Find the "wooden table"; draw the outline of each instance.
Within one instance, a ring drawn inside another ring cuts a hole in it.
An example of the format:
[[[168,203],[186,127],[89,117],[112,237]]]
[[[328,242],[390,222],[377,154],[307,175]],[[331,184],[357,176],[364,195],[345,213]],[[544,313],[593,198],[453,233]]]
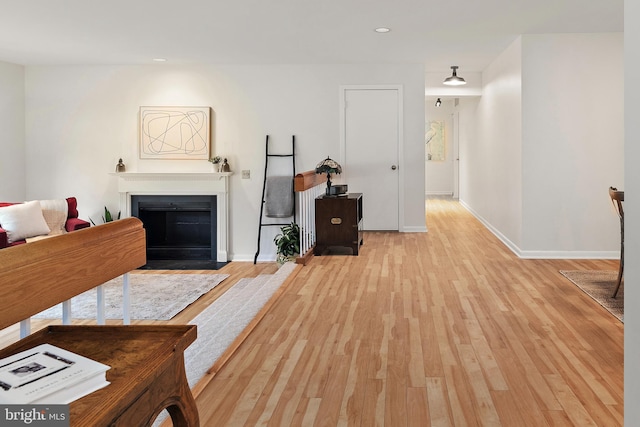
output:
[[[118,326],[91,325],[83,326],[61,326],[47,327],[0,351],[0,359],[43,343],[51,344],[111,366],[106,375],[111,384],[70,404],[70,425],[94,427],[103,426],[150,426],[161,411],[166,408],[171,416],[174,426],[199,426],[197,408],[186,379],[183,352],[196,338],[196,325]]]

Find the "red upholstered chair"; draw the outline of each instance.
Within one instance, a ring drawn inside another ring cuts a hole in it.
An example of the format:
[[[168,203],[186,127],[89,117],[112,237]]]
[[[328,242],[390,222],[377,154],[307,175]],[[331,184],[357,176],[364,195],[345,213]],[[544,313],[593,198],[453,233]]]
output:
[[[84,228],[90,227],[90,223],[79,218],[78,217],[77,201],[75,197],[70,197],[66,199],[68,207],[68,213],[65,228],[67,232],[70,232]],[[19,240],[9,243],[7,233],[2,227],[0,223],[0,249],[25,243],[25,240]],[[13,205],[18,203],[6,202],[0,202],[0,208]]]

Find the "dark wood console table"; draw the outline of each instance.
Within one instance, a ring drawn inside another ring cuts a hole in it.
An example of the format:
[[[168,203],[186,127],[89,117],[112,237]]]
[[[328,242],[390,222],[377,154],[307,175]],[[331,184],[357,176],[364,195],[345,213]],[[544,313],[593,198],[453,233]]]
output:
[[[354,255],[358,255],[360,245],[363,245],[362,224],[363,212],[362,193],[350,193],[345,195],[328,197],[324,195],[318,197],[315,201],[315,206],[316,244],[313,255],[320,256],[332,247],[344,247],[351,248]]]

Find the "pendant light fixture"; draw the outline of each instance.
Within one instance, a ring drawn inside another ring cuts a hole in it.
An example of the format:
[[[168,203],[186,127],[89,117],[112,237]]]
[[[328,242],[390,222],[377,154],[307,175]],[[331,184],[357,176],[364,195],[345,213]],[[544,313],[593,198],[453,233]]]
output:
[[[435,105],[437,107],[440,107],[442,103],[440,98],[437,98],[437,102],[436,100]]]
[[[463,85],[467,83],[466,82],[462,77],[457,76],[457,72],[458,66],[451,66],[452,72],[452,76],[449,77],[444,80],[443,84],[453,86]]]

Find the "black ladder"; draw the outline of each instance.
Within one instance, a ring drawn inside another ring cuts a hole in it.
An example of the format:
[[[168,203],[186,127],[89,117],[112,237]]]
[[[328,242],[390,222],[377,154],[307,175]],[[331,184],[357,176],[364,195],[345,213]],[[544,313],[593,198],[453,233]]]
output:
[[[292,135],[291,150],[291,154],[269,154],[269,135],[266,135],[265,162],[264,176],[262,193],[259,225],[257,243],[257,250],[254,257],[254,264],[256,264],[260,252],[260,248],[262,227],[267,226],[282,226],[289,225],[289,223],[264,223],[264,217],[265,194],[266,188],[269,159],[272,157],[291,157],[292,161],[292,192],[293,190],[293,180],[295,176],[295,135]],[[296,200],[294,194],[293,201],[293,222],[296,222]]]

